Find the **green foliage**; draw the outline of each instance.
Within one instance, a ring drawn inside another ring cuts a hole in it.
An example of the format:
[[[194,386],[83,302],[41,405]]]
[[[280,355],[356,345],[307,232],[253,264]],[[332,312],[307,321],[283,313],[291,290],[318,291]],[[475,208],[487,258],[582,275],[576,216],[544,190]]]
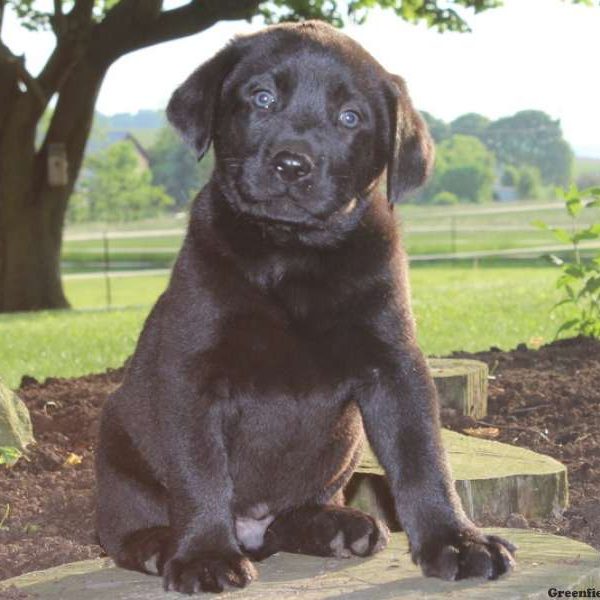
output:
[[[519,172],[517,168],[507,164],[504,168],[501,178],[501,185],[509,187],[516,187],[517,183],[519,179]]]
[[[436,143],[438,144],[446,139],[450,137],[451,133],[449,125],[440,119],[438,119],[426,111],[421,111],[421,114],[426,123],[430,133]]]
[[[516,166],[529,165],[539,169],[543,182],[548,184],[565,185],[570,181],[573,161],[573,153],[567,142],[563,139],[561,127],[559,121],[551,119],[546,113],[536,110],[527,110],[519,112],[512,116],[499,119],[491,123],[487,128],[484,135],[484,141],[487,147],[493,151],[500,163]]]
[[[0,449],[0,465],[9,466],[15,464],[22,455],[22,452],[18,448],[2,446]]]
[[[457,195],[451,192],[447,191],[441,191],[435,194],[431,200],[431,204],[435,205],[446,206],[457,204],[460,201]]]
[[[11,7],[19,18],[23,27],[31,31],[42,30],[46,30],[50,28],[55,17],[53,12],[51,11],[52,3],[35,0],[7,0],[6,4]],[[95,20],[99,21],[112,7],[119,3],[119,0],[95,0],[94,3],[93,13]],[[63,14],[70,11],[75,3],[73,0],[59,0]]]
[[[539,171],[536,167],[524,165],[518,171],[518,175],[516,184],[517,194],[520,199],[535,199],[539,198],[541,190],[541,177]]]
[[[208,180],[214,164],[214,155],[210,151],[199,164],[194,155],[188,147],[181,141],[172,128],[167,126],[161,129],[154,145],[149,149],[150,162],[153,178],[153,183],[163,187],[168,194],[175,199],[177,208],[184,208],[190,200]]]
[[[431,182],[424,192],[424,201],[430,201],[440,192],[450,192],[463,201],[475,203],[491,200],[492,196],[492,186],[495,176],[495,160],[493,155],[476,137],[461,135],[454,135],[440,143],[437,150],[434,174]]]
[[[450,129],[452,134],[459,135],[467,135],[475,137],[482,141],[484,140],[486,131],[491,122],[487,117],[476,113],[468,113],[460,116],[450,123]]]
[[[142,156],[137,152],[133,144],[127,140],[112,145],[106,150],[88,158],[84,167],[84,173],[70,207],[68,217],[71,222],[88,221],[122,222],[157,216],[174,203],[161,187],[155,186],[151,183],[152,175]]]
[[[550,231],[559,242],[572,244],[573,250],[572,258],[565,260],[553,255],[549,257],[552,263],[561,269],[561,273],[555,285],[563,292],[563,297],[552,309],[567,305],[575,309],[576,316],[563,322],[556,333],[556,337],[563,332],[570,332],[600,338],[600,252],[594,257],[583,260],[580,253],[580,245],[582,241],[600,239],[600,222],[583,227],[577,227],[577,219],[585,209],[600,207],[600,188],[592,188],[581,191],[573,184],[567,192],[563,189],[557,190],[565,202],[565,208],[573,223],[571,233],[563,228],[549,226],[544,222],[536,220],[535,225],[542,229]]]
[[[503,0],[451,0],[447,2],[436,0],[277,0],[261,1],[259,12],[265,22],[295,21],[314,18],[327,20],[337,26],[341,26],[348,22],[363,23],[366,19],[368,12],[374,8],[379,7],[390,10],[406,21],[414,23],[423,22],[439,31],[470,31],[469,27],[463,17],[465,8],[477,13],[501,6]]]
[[[519,198],[536,198],[541,194],[541,184],[565,184],[570,181],[573,164],[573,153],[567,142],[563,139],[560,124],[542,111],[527,110],[491,122],[485,117],[476,113],[468,113],[460,116],[448,125],[425,112],[423,115],[438,146],[438,155],[451,136],[466,136],[479,139],[503,167],[501,183],[506,186],[515,187]],[[479,181],[475,168],[467,168],[468,163],[461,164],[460,172],[444,173],[445,169],[439,159],[436,169],[437,180],[429,188],[429,193],[421,196],[427,200],[441,190],[451,191],[464,200],[475,202],[489,198],[491,191],[489,180]],[[595,184],[594,178],[584,178],[585,183]],[[482,194],[472,191],[482,185]]]
[[[369,11],[377,7],[391,11],[406,21],[413,23],[423,22],[429,27],[442,31],[470,31],[465,16],[467,11],[477,14],[484,11],[502,6],[503,0],[310,0],[261,0],[255,13],[266,23],[272,23],[284,21],[297,21],[307,19],[324,19],[339,27],[349,22],[362,23],[366,20]],[[23,26],[31,30],[49,29],[53,18],[52,3],[39,0],[8,0],[7,4],[15,10]],[[119,4],[119,0],[94,0],[94,16],[97,21],[101,20],[109,10]],[[63,13],[68,12],[74,4],[73,0],[63,0]],[[569,0],[575,3],[591,4],[592,0]]]

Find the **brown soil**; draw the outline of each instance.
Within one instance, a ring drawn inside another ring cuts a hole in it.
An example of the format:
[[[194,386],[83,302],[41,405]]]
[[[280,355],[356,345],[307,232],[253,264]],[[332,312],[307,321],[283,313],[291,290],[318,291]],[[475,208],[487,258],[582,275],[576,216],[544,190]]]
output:
[[[0,580],[30,571],[99,556],[101,551],[94,541],[93,520],[94,479],[93,474],[93,448],[99,412],[106,395],[118,386],[122,372],[116,370],[75,379],[49,379],[41,384],[25,376],[18,393],[31,411],[37,444],[30,452],[29,461],[22,460],[13,468],[0,470]],[[600,341],[580,338],[556,342],[537,350],[528,350],[524,346],[510,352],[493,350],[476,354],[456,353],[455,356],[476,358],[487,362],[494,377],[490,383],[490,416],[484,421],[500,429],[499,440],[533,449],[554,456],[568,465],[570,483],[571,505],[562,518],[530,523],[531,527],[570,536],[600,548]],[[459,430],[483,425],[469,419],[445,418],[445,425]],[[21,596],[0,595],[5,598]]]

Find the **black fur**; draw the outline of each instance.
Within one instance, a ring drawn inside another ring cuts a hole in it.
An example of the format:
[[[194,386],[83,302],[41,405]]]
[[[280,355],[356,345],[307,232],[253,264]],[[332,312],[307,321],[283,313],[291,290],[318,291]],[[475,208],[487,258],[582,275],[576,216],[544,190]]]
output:
[[[201,156],[214,143],[217,164],[212,179],[192,205],[189,229],[168,286],[148,318],[120,389],[108,400],[103,415],[97,459],[98,493],[97,526],[101,546],[123,567],[145,571],[152,556],[167,589],[220,591],[227,585],[244,586],[256,576],[252,561],[282,549],[324,555],[369,554],[385,546],[387,528],[364,514],[341,506],[342,490],[357,463],[364,431],[386,472],[413,557],[426,574],[452,579],[468,576],[496,577],[512,567],[514,548],[502,540],[481,534],[464,515],[450,477],[440,438],[435,389],[416,340],[406,275],[406,264],[393,216],[377,186],[387,169],[388,197],[395,201],[424,181],[432,163],[432,144],[422,120],[413,109],[403,80],[386,72],[358,44],[324,24],[275,26],[255,35],[238,38],[197,71],[175,92],[168,108],[169,119]],[[243,527],[265,526],[264,538],[257,545]],[[360,119],[348,126],[338,119],[342,111],[354,111]]]

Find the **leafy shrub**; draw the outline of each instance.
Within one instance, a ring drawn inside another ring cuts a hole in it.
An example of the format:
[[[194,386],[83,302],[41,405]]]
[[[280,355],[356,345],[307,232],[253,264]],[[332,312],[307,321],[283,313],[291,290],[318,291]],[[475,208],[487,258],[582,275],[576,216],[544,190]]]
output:
[[[158,216],[174,204],[173,199],[166,194],[163,188],[152,184],[152,174],[132,145],[125,140],[112,145],[105,150],[87,158],[81,180],[78,185],[78,191],[69,210],[68,218],[70,222],[92,221],[123,222]]]
[[[505,165],[501,178],[501,185],[509,187],[515,187],[519,179],[519,175],[518,171],[515,166],[509,165]]]
[[[518,170],[517,191],[518,197],[521,199],[531,199],[540,198],[541,178],[539,170],[535,167],[531,166],[523,166]]]
[[[432,198],[431,203],[435,205],[453,205],[458,203],[459,199],[457,195],[451,192],[447,191],[440,191]]]
[[[586,259],[581,257],[580,247],[581,241],[600,239],[600,222],[586,227],[577,227],[577,219],[584,209],[600,207],[600,186],[581,191],[573,184],[569,190],[559,189],[558,193],[565,200],[565,207],[573,222],[571,233],[564,228],[552,227],[541,221],[533,222],[537,227],[551,232],[557,240],[573,245],[572,259],[563,259],[554,255],[549,256],[550,261],[561,269],[556,286],[564,292],[564,296],[552,309],[565,305],[571,305],[575,310],[575,316],[561,324],[555,336],[565,331],[600,338],[600,252],[594,257]]]

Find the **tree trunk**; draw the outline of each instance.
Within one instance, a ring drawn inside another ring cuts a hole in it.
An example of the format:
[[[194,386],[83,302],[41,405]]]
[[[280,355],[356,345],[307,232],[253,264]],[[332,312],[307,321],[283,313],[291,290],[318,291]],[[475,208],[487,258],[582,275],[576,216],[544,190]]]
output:
[[[84,57],[76,64],[61,88],[59,97],[45,141],[39,151],[35,151],[34,143],[39,110],[35,105],[36,99],[27,94],[20,94],[0,132],[0,312],[63,308],[69,306],[63,290],[60,272],[62,233],[67,204],[80,169],[86,142],[92,123],[95,102],[107,67],[94,65]],[[47,171],[48,145],[52,143],[65,144],[68,163],[68,184],[61,186],[49,186]]]
[[[95,24],[92,15],[95,0],[76,0],[68,14],[62,13],[62,3],[54,2],[56,12],[52,24],[58,39],[56,48],[38,77],[34,78],[26,71],[25,65],[0,42],[0,312],[35,310],[68,307],[60,278],[61,239],[67,204],[79,172],[94,113],[94,106],[102,82],[110,64],[128,52],[202,31],[223,19],[246,18],[256,13],[260,0],[190,0],[188,4],[161,13],[162,0],[122,0],[114,4],[100,23]],[[67,185],[49,186],[47,168],[49,144],[64,144],[69,167]],[[59,96],[48,132],[41,148],[36,152],[35,135],[38,122],[50,96],[57,92]],[[0,17],[4,2],[0,1]]]

